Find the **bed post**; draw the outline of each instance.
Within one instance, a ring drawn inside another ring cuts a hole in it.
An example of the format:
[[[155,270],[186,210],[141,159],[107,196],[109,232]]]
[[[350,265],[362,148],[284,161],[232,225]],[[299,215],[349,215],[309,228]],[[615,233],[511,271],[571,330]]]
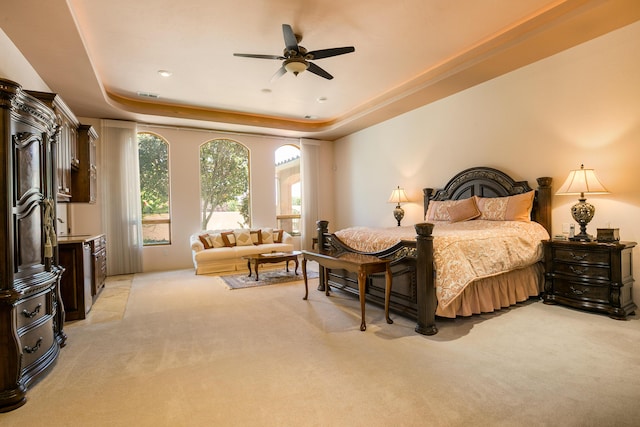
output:
[[[417,250],[416,261],[416,271],[417,299],[418,303],[416,332],[425,335],[435,335],[438,331],[435,322],[436,301],[433,256],[433,239],[432,232],[435,224],[427,223],[421,223],[415,225],[417,236],[416,246]]]
[[[538,198],[538,205],[536,222],[540,223],[548,232],[549,236],[553,236],[552,231],[552,209],[551,202],[552,198],[551,189],[552,177],[541,177],[537,178],[538,188],[537,196]]]
[[[318,252],[323,252],[326,248],[326,233],[328,233],[328,221],[324,220],[318,220],[316,223],[317,226]],[[319,291],[325,291],[325,268],[319,268],[319,283],[317,289]]]

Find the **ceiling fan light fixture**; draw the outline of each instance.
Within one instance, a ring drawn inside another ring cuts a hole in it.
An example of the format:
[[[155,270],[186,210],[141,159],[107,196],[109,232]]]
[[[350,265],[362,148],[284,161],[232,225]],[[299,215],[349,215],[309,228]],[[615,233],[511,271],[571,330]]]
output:
[[[303,60],[288,60],[284,62],[284,67],[288,72],[292,73],[297,76],[299,73],[305,71],[308,67],[309,66],[307,62]]]

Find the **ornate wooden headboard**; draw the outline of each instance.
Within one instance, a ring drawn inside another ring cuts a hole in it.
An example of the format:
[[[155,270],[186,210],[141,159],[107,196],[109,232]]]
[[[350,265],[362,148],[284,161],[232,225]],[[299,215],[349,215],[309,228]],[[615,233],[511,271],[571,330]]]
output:
[[[424,213],[425,218],[430,200],[456,200],[468,198],[473,196],[486,197],[501,197],[520,194],[533,190],[526,181],[516,181],[503,172],[493,168],[485,167],[473,167],[465,170],[455,175],[442,189],[424,188]],[[552,235],[551,226],[551,182],[552,178],[548,177],[537,178],[538,186],[531,215],[532,219],[544,226],[550,236]]]

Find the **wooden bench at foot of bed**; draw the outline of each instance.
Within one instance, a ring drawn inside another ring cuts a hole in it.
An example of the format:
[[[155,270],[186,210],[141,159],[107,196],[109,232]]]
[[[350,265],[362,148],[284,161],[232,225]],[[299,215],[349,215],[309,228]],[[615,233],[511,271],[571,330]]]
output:
[[[360,331],[366,331],[365,312],[365,288],[367,277],[372,274],[379,273],[385,273],[385,304],[384,306],[386,322],[390,324],[394,323],[389,316],[389,300],[392,284],[392,276],[390,268],[390,261],[369,255],[347,252],[322,252],[308,251],[302,250],[303,255],[302,268],[305,287],[305,293],[304,300],[308,300],[308,286],[306,266],[308,260],[317,262],[320,268],[320,277],[325,289],[326,296],[329,296],[330,286],[326,280],[326,269],[341,269],[358,274],[358,278],[359,300],[361,308],[361,322]]]

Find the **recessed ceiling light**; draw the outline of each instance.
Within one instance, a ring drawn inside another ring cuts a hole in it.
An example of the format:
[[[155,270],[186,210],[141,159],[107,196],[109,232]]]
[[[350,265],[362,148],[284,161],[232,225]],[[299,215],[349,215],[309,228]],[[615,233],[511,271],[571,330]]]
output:
[[[305,115],[304,118],[307,119],[314,120],[318,118],[317,116],[311,115]]]
[[[317,102],[319,103],[323,103],[327,101],[328,99],[325,97],[319,97],[318,99],[317,97]]]
[[[172,72],[167,70],[158,70],[158,74],[163,77],[170,77],[172,74]]]
[[[265,88],[261,90],[261,92],[266,93],[271,93],[272,91],[272,90],[268,88]]]

